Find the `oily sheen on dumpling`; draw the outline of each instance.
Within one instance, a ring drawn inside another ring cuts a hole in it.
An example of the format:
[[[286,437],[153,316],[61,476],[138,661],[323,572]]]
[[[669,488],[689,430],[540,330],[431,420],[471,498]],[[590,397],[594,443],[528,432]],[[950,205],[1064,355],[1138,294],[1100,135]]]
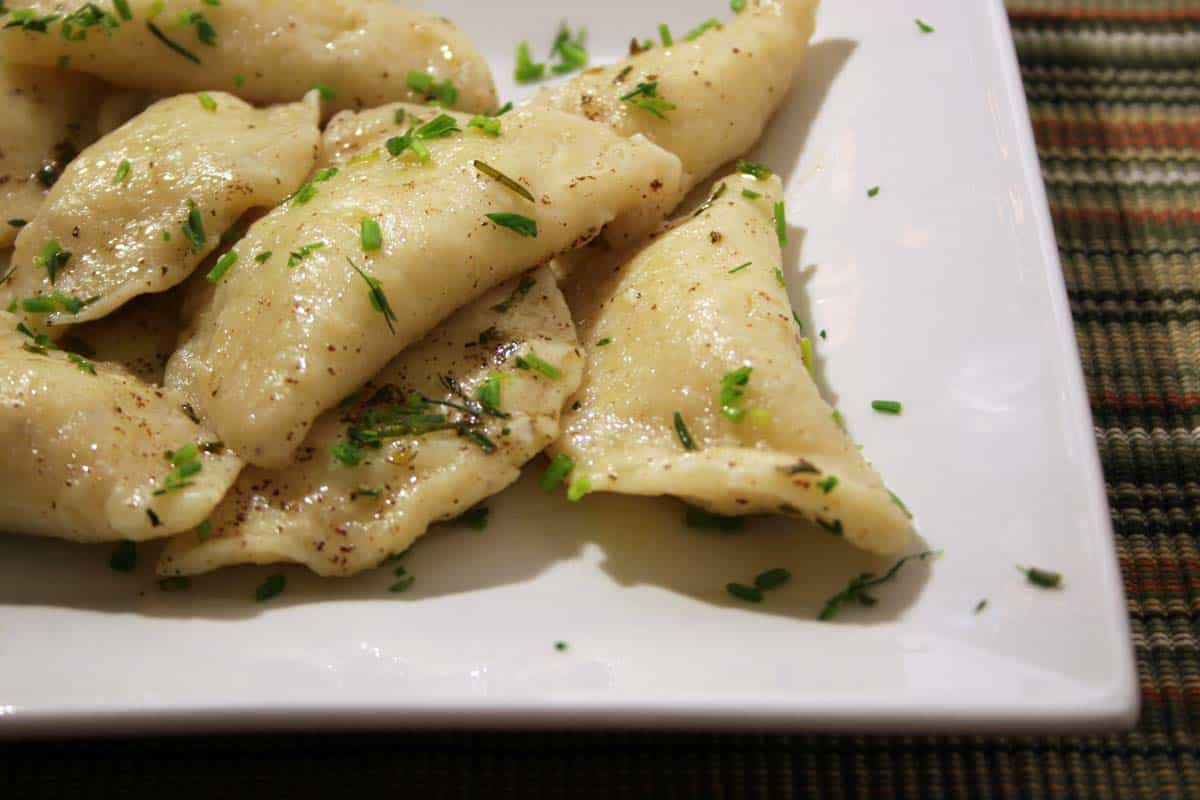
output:
[[[22,225],[33,219],[48,191],[75,155],[98,137],[134,114],[143,101],[140,93],[117,90],[89,76],[64,70],[14,66],[3,63],[4,54],[0,49],[0,100],[5,105],[0,117],[0,248],[12,245]]]
[[[32,222],[19,233],[13,263],[17,267],[0,293],[5,299],[52,298],[55,293],[87,303],[76,308],[57,301],[49,305],[50,312],[26,311],[26,321],[32,327],[56,327],[103,317],[137,295],[164,291],[184,280],[219,244],[222,235],[249,209],[277,204],[302,185],[320,151],[315,96],[308,102],[257,109],[230,94],[181,95],[159,102],[86,149],[66,169]],[[59,251],[60,262],[51,270],[47,248]]]
[[[432,95],[466,111],[485,111],[496,107],[495,92],[487,62],[469,38],[444,17],[404,9],[390,0],[221,0],[218,4],[193,0],[128,0],[128,18],[106,3],[95,4],[110,14],[98,18],[82,0],[34,0],[17,4],[37,18],[58,17],[44,26],[17,26],[0,32],[11,62],[50,67],[67,57],[70,69],[83,71],[121,86],[151,90],[164,95],[220,89],[260,104],[296,101],[316,85],[324,89],[326,109],[367,108],[398,100],[422,102]],[[428,75],[429,85],[410,86],[410,71]]]
[[[69,355],[16,330],[16,318],[0,311],[0,475],[0,531],[62,538],[84,542],[155,539],[191,529],[205,521],[237,476],[242,463],[229,449],[220,446],[216,436],[193,420],[177,396],[144,383],[118,367]],[[183,459],[200,465],[171,487],[167,480],[174,468],[167,453],[188,451],[194,447],[194,459]]]
[[[568,300],[589,358],[584,383],[563,420],[563,436],[550,448],[575,460],[574,477],[590,480],[591,490],[646,495],[668,494],[721,515],[782,513],[810,519],[864,549],[883,554],[903,550],[911,535],[908,517],[833,417],[833,409],[823,401],[805,364],[801,340],[780,274],[781,253],[772,206],[782,197],[779,179],[731,175],[723,180],[710,207],[665,232],[639,250],[595,263],[567,289]]]
[[[487,292],[400,355],[340,407],[321,415],[302,445],[298,463],[279,471],[248,467],[201,532],[184,533],[170,541],[157,567],[162,575],[196,574],[232,564],[297,562],[322,575],[348,575],[375,566],[391,554],[402,552],[434,522],[455,517],[517,480],[520,468],[557,436],[562,405],[580,384],[583,359],[565,303],[547,267]],[[531,359],[537,367],[520,368]],[[486,384],[494,394],[479,393]]]
[[[580,118],[549,109],[505,114],[498,137],[467,126],[466,115],[448,115],[439,123],[446,135],[423,140],[429,158],[422,161],[412,149],[388,148],[388,139],[435,121],[440,110],[406,106],[402,122],[364,146],[363,157],[326,171],[305,203],[287,202],[254,223],[237,246],[241,261],[220,280],[167,366],[166,383],[186,394],[225,441],[251,463],[274,468],[289,464],[315,418],[377,373],[396,354],[491,287],[590,239],[615,217],[638,205],[645,193],[673,190],[680,176],[678,159],[639,137],[626,139]],[[530,194],[532,201],[480,170],[478,163],[503,174]]]
[[[555,108],[598,122],[625,136],[640,134],[681,158],[685,178],[661,215],[649,208],[607,229],[605,237],[614,247],[629,244],[658,224],[693,186],[708,178],[722,165],[746,153],[762,135],[765,126],[783,101],[806,52],[814,29],[818,0],[755,0],[737,17],[688,41],[681,35],[669,48],[660,45],[610,65],[590,69],[566,83],[542,91],[530,102],[533,107]],[[653,86],[654,96],[675,106],[655,113],[638,103],[653,104],[653,97],[636,92],[640,86]]]

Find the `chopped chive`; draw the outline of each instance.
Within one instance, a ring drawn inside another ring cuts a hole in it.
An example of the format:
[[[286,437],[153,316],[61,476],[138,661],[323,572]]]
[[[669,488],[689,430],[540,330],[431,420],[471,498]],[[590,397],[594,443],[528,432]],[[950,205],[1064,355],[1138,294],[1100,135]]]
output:
[[[363,458],[363,454],[360,446],[352,441],[348,440],[339,442],[331,448],[331,453],[334,458],[343,465],[352,467],[360,464]]]
[[[500,411],[501,403],[503,374],[493,372],[479,385],[476,391],[476,398],[483,407],[485,411],[494,412]]]
[[[751,366],[745,366],[724,375],[720,383],[720,390],[718,394],[718,401],[722,415],[735,422],[740,422],[746,414],[746,409],[738,407],[745,393],[743,386],[747,386],[753,371]]]
[[[376,498],[380,497],[382,493],[382,489],[362,487],[358,487],[350,493],[350,500],[355,500],[361,497],[365,497]]]
[[[586,29],[580,28],[577,34],[573,37],[565,22],[562,22],[551,49],[551,55],[559,57],[560,63],[551,66],[551,71],[557,75],[564,75],[587,66],[589,59],[589,54],[585,46],[586,36]]]
[[[382,234],[380,226],[376,220],[368,218],[364,218],[361,222],[360,229],[360,237],[363,250],[368,252],[381,250],[382,245]]]
[[[186,220],[182,227],[185,237],[189,242],[194,253],[200,251],[206,243],[206,235],[203,223],[203,218],[199,209],[194,206],[190,210]]]
[[[711,196],[693,212],[693,216],[697,216],[712,207],[712,205],[724,195],[727,190],[727,184],[723,182],[716,187]]]
[[[567,496],[568,501],[573,502],[577,502],[591,492],[591,484],[589,476],[585,475],[581,475],[574,479],[568,487]]]
[[[540,480],[539,484],[544,491],[553,491],[557,489],[574,469],[576,463],[566,454],[558,453],[552,460]]]
[[[748,189],[743,189],[741,192],[742,196],[748,199],[755,200],[759,199],[763,196],[759,193]]]
[[[465,512],[457,518],[457,522],[462,524],[471,530],[482,531],[487,527],[490,511],[486,506],[477,506]]]
[[[417,70],[410,70],[406,76],[406,85],[414,91],[422,93],[427,93],[432,89],[434,81],[432,76],[427,73]]]
[[[558,379],[562,377],[562,373],[561,369],[545,361],[538,356],[532,350],[522,356],[517,356],[514,362],[517,368],[525,370],[531,370],[539,373],[550,379]]]
[[[831,415],[831,417],[835,424],[840,427],[844,427],[844,418],[840,411],[835,408]]]
[[[528,217],[516,213],[499,212],[484,215],[498,226],[506,228],[523,237],[532,238],[537,238],[537,228],[536,221]]]
[[[687,427],[681,412],[675,411],[673,417],[674,427],[681,444],[686,451],[693,451],[697,449],[695,442]]]
[[[787,288],[786,280],[781,268],[776,267],[778,268],[774,268],[774,274],[777,284],[782,288]]]
[[[494,179],[513,192],[525,199],[531,202],[535,202],[534,197],[526,188],[516,181],[487,164],[479,160],[474,160],[473,164],[477,170],[485,175]]]
[[[833,475],[827,475],[826,477],[816,483],[816,485],[824,494],[831,494],[839,483],[839,479]]]
[[[669,27],[666,23],[660,23],[658,26],[658,30],[663,47],[669,47],[673,45],[673,39]]]
[[[207,93],[202,92],[197,95],[200,104],[207,112],[216,112],[218,108],[216,101]]]
[[[115,571],[128,573],[135,570],[137,562],[137,551],[134,542],[130,541],[121,541],[110,556],[109,564],[111,569]]]
[[[561,652],[565,652],[569,647],[568,643],[564,641],[556,641],[554,645],[556,651]]]
[[[238,253],[234,250],[230,250],[220,257],[212,269],[206,276],[206,280],[210,283],[217,283],[235,264],[239,258]]]
[[[388,591],[392,593],[401,593],[406,591],[414,585],[415,581],[415,576],[409,575],[394,583],[389,587]]]
[[[1062,575],[1056,572],[1042,569],[1035,567],[1023,567],[1018,565],[1017,569],[1025,575],[1029,583],[1044,588],[1053,589],[1060,588],[1062,583]]]
[[[880,192],[880,186],[873,186],[867,190],[867,197],[873,198],[877,196]]]
[[[617,84],[623,82],[625,79],[633,69],[633,65],[626,65],[613,79],[612,83]]]
[[[131,163],[127,160],[122,160],[118,166],[114,176],[113,183],[114,185],[122,183],[127,179],[131,171]]]
[[[83,372],[93,375],[97,374],[93,363],[85,357],[75,353],[68,353],[67,358],[79,368]]]
[[[502,302],[492,307],[492,310],[500,312],[506,312],[516,304],[525,298],[536,282],[532,276],[527,273],[522,276],[517,285],[509,297]]]
[[[801,349],[802,361],[810,376],[814,371],[814,354],[811,339],[805,336],[801,338]]]
[[[728,274],[734,274],[743,270],[751,266],[752,262],[746,262],[728,271]]]
[[[51,285],[55,283],[58,272],[66,266],[72,256],[71,252],[63,250],[57,240],[52,239],[45,244],[39,255],[34,259],[36,264],[46,269]]]
[[[212,533],[212,523],[208,520],[206,520],[199,525],[195,529],[198,541],[202,543],[211,537]]]
[[[889,490],[888,493],[893,503],[899,507],[906,515],[907,517],[911,519],[913,515],[903,501],[893,492]]]
[[[236,74],[234,77],[234,82],[235,88],[242,88],[245,83],[245,77],[241,74]]]
[[[728,583],[726,587],[727,592],[737,599],[752,603],[762,603],[764,598],[762,590],[756,587],[737,583]]]
[[[747,0],[731,0],[730,5],[731,10],[735,13],[741,13],[745,9],[747,4]]]
[[[761,590],[772,590],[781,586],[791,578],[791,572],[783,568],[775,568],[761,573],[755,578],[754,583],[755,587]]]
[[[199,447],[194,444],[188,444],[176,450],[167,453],[167,458],[172,468],[163,481],[161,487],[152,493],[156,496],[166,495],[192,485],[190,478],[202,471],[202,466]]]
[[[760,163],[747,160],[739,160],[737,164],[737,169],[740,174],[759,180],[764,180],[771,177],[773,173],[771,169],[765,165]]]
[[[113,4],[121,19],[128,21],[133,19],[132,11],[127,0],[113,0]]]
[[[881,576],[868,572],[851,579],[846,588],[829,599],[817,618],[823,621],[831,619],[846,604],[856,602],[866,606],[874,605],[877,601],[874,596],[868,594],[868,590],[893,579],[904,565],[914,559],[925,560],[930,557],[938,557],[942,551],[926,551],[899,559],[888,571]]]
[[[913,20],[920,31],[927,34],[935,32],[935,28],[922,20],[918,18],[918,19]]]
[[[597,340],[595,344],[598,347],[606,346],[610,345],[613,341],[611,337],[604,337]]]
[[[292,268],[298,265],[312,253],[323,248],[326,244],[323,242],[315,242],[301,246],[298,250],[290,252],[287,263],[288,268]]]
[[[902,403],[898,401],[880,400],[871,401],[871,408],[876,411],[883,413],[898,415],[902,412]]]
[[[781,200],[774,203],[774,211],[775,227],[779,243],[781,247],[786,246],[788,241],[786,214],[784,201]]]
[[[701,23],[701,24],[687,33],[684,37],[685,41],[693,41],[697,39],[709,30],[721,29],[723,25],[715,18],[709,18]]]
[[[492,137],[498,137],[501,132],[501,121],[494,116],[480,115],[476,115],[469,120],[468,127],[480,129],[485,134]]]
[[[309,87],[318,91],[320,97],[326,101],[331,101],[335,99],[337,95],[336,89],[332,86],[328,84],[319,82],[315,82]]]
[[[819,331],[819,337],[823,340],[827,340],[827,332],[824,328]]]
[[[369,290],[368,294],[370,303],[375,310],[382,315],[391,333],[395,334],[393,323],[397,318],[388,301],[380,280],[363,272],[353,261],[347,258],[348,262],[354,270],[367,283]]]
[[[271,258],[273,254],[271,250],[258,253],[253,259],[258,263],[264,263]]]
[[[188,60],[196,64],[201,64],[200,58],[190,51],[172,40],[164,34],[162,30],[152,22],[147,20],[146,24],[152,35],[171,50]]]
[[[662,120],[667,120],[666,111],[676,110],[677,106],[659,95],[657,81],[639,83],[634,90],[620,97],[621,101],[628,102],[647,111]]]
[[[265,602],[277,596],[283,592],[286,587],[287,581],[286,577],[280,574],[276,574],[269,577],[261,584],[257,588],[254,595],[255,601],[260,603]]]
[[[684,520],[686,525],[691,528],[705,530],[735,531],[744,528],[745,518],[741,517],[721,515],[708,512],[701,509],[689,506],[686,510]]]
[[[803,333],[804,329],[804,325],[797,313],[793,308],[792,313],[793,319],[799,331]]]
[[[540,80],[545,76],[546,64],[532,62],[528,41],[523,41],[518,44],[516,55],[516,65],[514,69],[514,79],[521,84]]]

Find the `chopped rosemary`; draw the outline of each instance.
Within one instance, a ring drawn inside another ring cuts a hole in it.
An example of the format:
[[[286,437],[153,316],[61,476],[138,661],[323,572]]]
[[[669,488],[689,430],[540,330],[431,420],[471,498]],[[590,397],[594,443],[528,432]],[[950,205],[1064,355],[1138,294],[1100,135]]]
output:
[[[498,226],[506,228],[523,237],[536,238],[538,233],[536,221],[528,217],[519,214],[506,212],[497,212],[484,215]]]
[[[369,288],[369,300],[373,308],[382,315],[391,333],[395,334],[393,323],[397,318],[388,301],[380,280],[363,272],[352,260],[347,257],[348,264],[363,278]]]
[[[479,160],[474,160],[473,164],[478,171],[495,180],[516,194],[531,202],[535,202],[534,197],[526,188],[516,181],[487,164]]]
[[[559,453],[553,458],[540,479],[539,486],[546,491],[555,491],[575,468],[575,462],[565,454]]]
[[[893,492],[889,490],[888,493],[893,503],[899,507],[906,515],[907,517],[911,519],[913,515],[903,501]]]
[[[696,444],[687,427],[681,412],[675,411],[673,417],[674,427],[681,444],[686,451],[693,451],[697,449]]]
[[[555,650],[559,652],[565,652],[569,647],[568,643],[560,640],[554,643]]]
[[[740,422],[745,416],[747,410],[738,406],[745,393],[743,388],[748,384],[753,370],[751,366],[744,366],[727,374],[721,379],[718,399],[721,413],[729,419],[735,422]]]
[[[866,606],[874,605],[878,600],[866,591],[893,579],[902,567],[908,562],[915,559],[923,560],[940,555],[942,551],[926,551],[901,558],[885,573],[881,576],[866,572],[850,580],[846,588],[828,600],[817,618],[823,621],[831,619],[846,604],[856,602]]]

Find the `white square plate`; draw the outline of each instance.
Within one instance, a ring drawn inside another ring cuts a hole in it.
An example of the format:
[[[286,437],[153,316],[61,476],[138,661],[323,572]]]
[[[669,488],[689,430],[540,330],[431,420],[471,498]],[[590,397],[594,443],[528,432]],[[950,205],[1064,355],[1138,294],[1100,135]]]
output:
[[[859,572],[887,567],[828,536],[785,521],[754,521],[738,536],[688,530],[675,502],[596,495],[574,505],[540,492],[531,478],[491,501],[492,523],[484,533],[449,528],[430,534],[405,561],[417,584],[408,594],[390,595],[388,569],[350,581],[322,581],[290,568],[288,592],[266,605],[251,600],[265,570],[241,569],[198,579],[188,593],[160,593],[146,564],[132,577],[108,569],[108,550],[14,537],[0,539],[0,735],[389,726],[703,727],[844,730],[1064,731],[1127,727],[1137,715],[1137,691],[1124,602],[1080,367],[1011,38],[1000,0],[826,0],[808,66],[754,156],[785,175],[794,234],[786,266],[799,315],[828,338],[816,340],[823,384],[884,476],[913,510],[925,544],[945,551],[939,560],[912,565],[878,593],[878,606],[847,608],[834,623],[814,620],[824,600]],[[431,4],[475,35],[491,58],[504,98],[525,94],[510,83],[514,45],[523,37],[544,53],[561,17],[588,28],[595,61],[619,58],[632,35],[651,36],[660,20],[683,32],[708,16],[729,16],[727,2],[527,0],[519,4],[442,0]],[[759,607],[733,601],[722,587],[780,565],[795,577]],[[1024,582],[1016,563],[1062,570],[1066,588],[1046,592]],[[879,397],[904,401],[902,417],[874,414],[868,404]],[[937,33],[921,34],[915,16],[934,24]]]

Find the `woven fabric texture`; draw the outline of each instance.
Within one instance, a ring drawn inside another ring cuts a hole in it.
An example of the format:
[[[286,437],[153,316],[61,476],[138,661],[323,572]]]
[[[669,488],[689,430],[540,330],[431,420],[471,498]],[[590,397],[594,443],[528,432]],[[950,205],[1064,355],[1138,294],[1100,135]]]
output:
[[[1036,739],[731,736],[472,734],[175,739],[135,742],[35,743],[0,746],[3,796],[104,796],[304,797],[336,793],[435,798],[486,796],[533,798],[594,796],[676,798],[906,797],[1085,798],[1200,798],[1200,662],[1196,649],[1200,631],[1200,251],[1200,0],[1010,0],[1009,7],[1056,228],[1104,466],[1140,672],[1144,714],[1136,731],[1124,736]]]

